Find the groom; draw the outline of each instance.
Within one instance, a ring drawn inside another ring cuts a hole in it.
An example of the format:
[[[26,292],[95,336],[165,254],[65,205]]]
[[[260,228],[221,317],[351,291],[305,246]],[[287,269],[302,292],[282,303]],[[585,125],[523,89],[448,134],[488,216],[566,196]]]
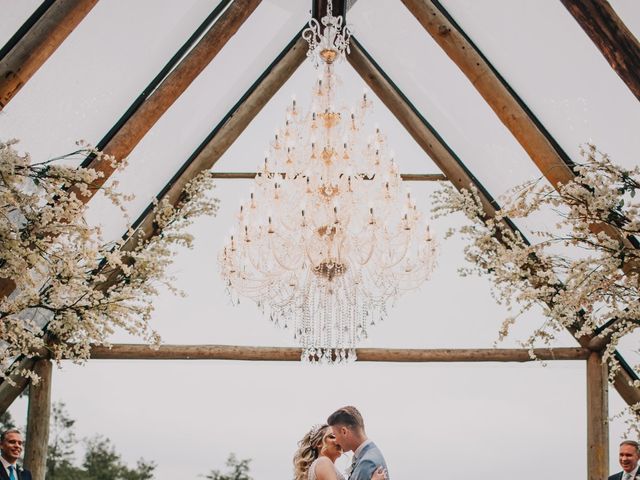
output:
[[[370,480],[374,472],[378,467],[382,466],[386,471],[387,467],[383,456],[381,452],[373,442],[367,438],[364,427],[364,421],[359,411],[354,406],[347,406],[339,409],[329,416],[327,422],[331,427],[337,442],[344,451],[354,451],[354,456],[348,480]]]

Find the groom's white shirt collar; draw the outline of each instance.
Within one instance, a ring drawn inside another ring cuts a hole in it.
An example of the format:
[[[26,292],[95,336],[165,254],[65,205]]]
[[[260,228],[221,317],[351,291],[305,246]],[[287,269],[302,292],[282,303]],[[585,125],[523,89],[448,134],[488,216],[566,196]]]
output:
[[[629,478],[634,479],[635,479],[637,474],[639,473],[638,470],[640,467],[640,465],[637,465],[635,469],[630,472],[633,475]],[[622,478],[624,478],[625,471],[621,472],[623,473]]]
[[[358,458],[366,446],[373,442],[369,439],[366,439],[354,452],[354,459]]]
[[[9,474],[9,470],[8,470],[10,465],[13,465],[14,469],[17,473],[17,462],[12,464],[7,461],[4,457],[0,456],[0,461],[1,461],[7,475]]]

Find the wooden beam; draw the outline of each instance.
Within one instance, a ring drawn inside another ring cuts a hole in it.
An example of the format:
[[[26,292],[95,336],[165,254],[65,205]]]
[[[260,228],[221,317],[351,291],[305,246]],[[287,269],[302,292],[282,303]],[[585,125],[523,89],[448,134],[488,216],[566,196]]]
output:
[[[446,175],[441,174],[401,174],[402,181],[447,181]],[[216,179],[221,179],[225,180],[230,179],[254,179],[256,175],[256,172],[212,172],[212,177]],[[284,178],[284,173],[279,174]]]
[[[35,362],[35,358],[23,358],[18,361],[12,369],[10,377],[14,385],[11,385],[11,382],[4,380],[0,384],[0,414],[3,414],[28,385],[30,381],[25,377],[19,373],[33,370]]]
[[[61,44],[96,4],[98,0],[57,0],[48,8],[25,34],[0,61],[0,112],[9,102]]]
[[[34,480],[41,480],[45,479],[51,405],[52,362],[47,359],[40,359],[36,361],[34,371],[40,379],[37,385],[31,384],[29,394],[28,413],[25,454],[25,468],[30,470]]]
[[[90,359],[129,360],[233,360],[256,361],[299,361],[302,350],[296,347],[262,347],[219,345],[162,345],[157,349],[141,344],[118,344],[110,347],[94,346],[91,350]],[[533,361],[527,349],[413,349],[359,348],[357,352],[357,361],[364,362],[528,362]],[[557,348],[555,349],[540,349],[534,351],[538,359],[547,361],[554,360],[586,360],[591,352],[582,348]]]
[[[348,58],[351,64],[375,93],[437,165],[457,189],[468,188],[472,185],[478,189],[483,208],[487,216],[491,217],[495,215],[497,205],[483,187],[468,170],[437,133],[412,105],[392,81],[366,53],[356,39],[352,39],[351,52]],[[630,372],[624,369],[620,369],[615,374],[613,385],[630,406],[640,402],[640,390],[631,384],[635,379]],[[583,348],[587,348],[592,337],[584,336],[577,340]],[[570,332],[575,335],[577,328],[569,328]],[[514,228],[512,224],[508,225]]]
[[[610,65],[639,101],[640,99],[640,43],[616,13],[607,0],[560,0],[600,51]]]
[[[261,0],[234,0],[199,41],[147,99],[135,112],[104,147],[103,152],[114,157],[119,161],[126,157],[144,136],[193,81],[215,57],[229,40],[239,29],[244,22],[258,6]],[[94,159],[86,166],[104,173],[103,177],[92,184],[92,195],[104,184],[115,170],[117,166],[108,161]],[[84,196],[82,201],[88,201],[91,197]]]
[[[601,354],[597,352],[592,352],[587,361],[587,437],[588,447],[587,456],[589,480],[602,480],[608,478],[609,466],[608,402],[607,366],[603,364]]]

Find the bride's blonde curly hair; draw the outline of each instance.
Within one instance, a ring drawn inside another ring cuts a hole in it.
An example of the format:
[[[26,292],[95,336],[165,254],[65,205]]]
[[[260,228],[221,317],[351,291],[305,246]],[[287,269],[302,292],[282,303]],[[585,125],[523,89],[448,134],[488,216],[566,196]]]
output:
[[[318,458],[324,435],[330,426],[326,424],[315,426],[298,442],[298,448],[293,458],[294,470],[294,480],[307,480],[308,469],[313,461]]]

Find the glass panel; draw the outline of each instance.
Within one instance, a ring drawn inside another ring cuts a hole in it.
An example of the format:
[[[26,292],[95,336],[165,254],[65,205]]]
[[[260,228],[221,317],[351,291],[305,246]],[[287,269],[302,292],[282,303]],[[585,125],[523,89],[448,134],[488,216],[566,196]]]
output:
[[[591,140],[603,151],[609,153],[615,162],[631,167],[638,164],[636,152],[640,149],[640,137],[637,133],[637,127],[640,123],[640,104],[561,3],[556,1],[534,2],[506,2],[495,0],[483,2],[464,0],[448,0],[443,3],[455,19],[534,112],[562,147],[573,159],[578,160],[578,145]],[[539,29],[544,24],[544,35]]]
[[[229,41],[225,47],[153,127],[129,156],[129,164],[125,170],[113,176],[123,191],[135,193],[136,199],[127,207],[134,220],[169,181],[197,147],[229,111],[301,28],[307,17],[306,6],[293,0],[263,1],[240,29]],[[93,218],[102,223],[106,218],[105,231],[108,238],[119,237],[125,230],[123,221],[117,219],[116,211],[107,206],[100,198],[96,198],[91,205]],[[264,36],[263,41],[256,42],[255,31],[260,31]]]
[[[74,150],[76,140],[83,139],[94,144],[101,139],[216,5],[220,1],[200,0],[187,0],[178,7],[170,2],[157,2],[153,0],[143,0],[135,2],[98,2],[85,18],[7,106],[0,117],[0,138],[21,138],[21,148],[31,152],[34,158],[49,158]]]
[[[0,12],[3,12],[0,16],[0,47],[3,47],[6,43],[16,32],[36,9],[42,4],[42,0],[24,0],[20,1],[10,0],[0,0]]]
[[[586,478],[586,403],[584,395],[584,362],[554,362],[543,368],[539,365],[464,365],[358,364],[344,368],[304,367],[296,363],[266,362],[190,362],[93,361],[83,367],[67,364],[54,377],[52,399],[64,399],[78,438],[93,438],[97,433],[109,437],[128,465],[133,466],[140,456],[158,463],[154,478],[197,478],[215,468],[226,472],[225,462],[230,452],[251,460],[250,476],[257,479],[292,478],[292,459],[297,443],[312,425],[323,422],[339,405],[354,404],[362,411],[369,437],[382,449],[393,479],[451,478],[452,469],[473,472],[459,475],[487,479],[496,477],[496,465],[501,471],[516,472],[519,480]],[[336,461],[342,471],[350,465],[350,453]],[[461,448],[461,436],[472,440],[473,448]],[[545,461],[524,461],[523,452],[534,457]]]

